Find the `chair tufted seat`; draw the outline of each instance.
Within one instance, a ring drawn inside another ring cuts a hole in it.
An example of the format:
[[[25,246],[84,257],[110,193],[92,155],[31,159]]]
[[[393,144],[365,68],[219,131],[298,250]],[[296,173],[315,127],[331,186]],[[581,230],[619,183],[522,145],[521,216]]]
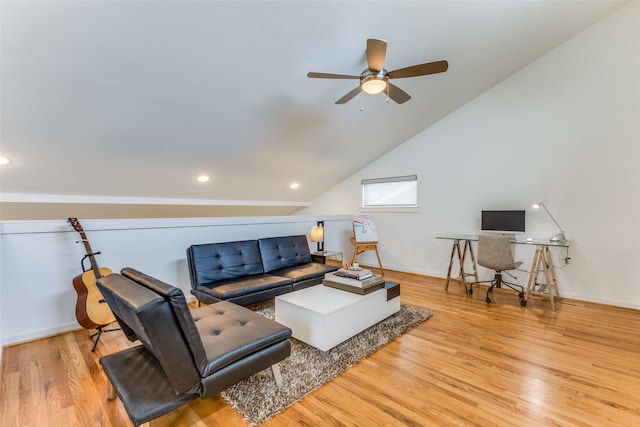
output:
[[[229,302],[220,302],[214,304],[198,308],[192,310],[192,315],[204,346],[207,359],[207,366],[203,374],[208,375],[248,355],[290,337],[290,330],[248,309]]]

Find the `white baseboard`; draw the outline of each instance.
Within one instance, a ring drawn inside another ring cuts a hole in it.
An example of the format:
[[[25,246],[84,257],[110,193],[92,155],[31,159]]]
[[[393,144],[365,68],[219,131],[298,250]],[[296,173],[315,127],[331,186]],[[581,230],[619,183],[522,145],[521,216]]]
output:
[[[2,338],[2,342],[0,343],[2,347],[10,345],[18,344],[59,334],[79,329],[79,325],[75,322],[69,323],[50,328],[42,329],[23,334],[19,334]]]

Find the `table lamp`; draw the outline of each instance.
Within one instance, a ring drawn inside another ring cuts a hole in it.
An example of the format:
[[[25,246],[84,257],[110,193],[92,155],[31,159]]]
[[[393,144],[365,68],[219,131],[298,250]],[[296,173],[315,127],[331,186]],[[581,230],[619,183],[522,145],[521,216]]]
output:
[[[544,200],[533,205],[533,208],[536,209],[542,207],[547,213],[556,225],[560,231],[561,232],[554,235],[549,238],[550,241],[555,242],[566,241],[566,236],[565,238],[564,232],[558,223],[548,210],[544,203]]]
[[[318,221],[316,226],[311,227],[311,232],[310,234],[312,242],[317,242],[317,253],[324,253],[324,221]]]

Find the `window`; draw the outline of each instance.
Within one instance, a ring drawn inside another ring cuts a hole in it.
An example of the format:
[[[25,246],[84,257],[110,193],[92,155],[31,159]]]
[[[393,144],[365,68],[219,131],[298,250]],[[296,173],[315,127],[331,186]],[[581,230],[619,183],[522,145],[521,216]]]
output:
[[[365,179],[361,181],[362,187],[362,208],[389,207],[417,207],[417,175],[371,179]]]

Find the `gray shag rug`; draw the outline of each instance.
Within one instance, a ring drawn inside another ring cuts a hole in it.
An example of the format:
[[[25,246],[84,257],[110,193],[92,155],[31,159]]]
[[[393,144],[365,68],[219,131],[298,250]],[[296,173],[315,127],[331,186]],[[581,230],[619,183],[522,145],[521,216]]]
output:
[[[295,339],[291,339],[292,349],[290,357],[280,362],[283,381],[282,388],[277,388],[270,369],[262,371],[222,392],[222,396],[253,426],[260,425],[322,385],[336,377],[348,368],[385,345],[411,328],[432,317],[432,311],[402,304],[400,312],[380,322],[328,351],[325,358],[321,358],[318,350]],[[274,319],[274,302],[270,301],[250,308],[269,318]]]

